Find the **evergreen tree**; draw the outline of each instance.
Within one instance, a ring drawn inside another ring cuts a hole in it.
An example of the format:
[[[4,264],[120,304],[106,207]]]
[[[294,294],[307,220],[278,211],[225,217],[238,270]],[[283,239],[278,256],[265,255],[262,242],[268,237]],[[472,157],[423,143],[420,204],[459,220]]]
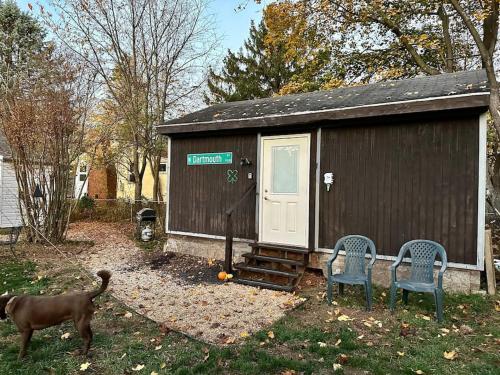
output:
[[[267,29],[263,21],[257,26],[252,22],[249,38],[245,41],[244,46],[238,53],[233,53],[230,49],[224,59],[221,73],[217,74],[214,70],[210,68],[208,83],[210,94],[205,93],[205,103],[210,104],[268,97],[279,92],[282,87],[291,77],[293,73],[286,64],[284,57],[285,50],[282,45],[275,46],[271,49],[265,47],[265,38],[267,34]]]
[[[44,43],[45,33],[38,21],[26,13],[21,11],[15,2],[8,0],[5,2],[0,1],[0,85],[1,91],[0,96],[5,93],[5,89],[12,86],[13,82],[19,75],[27,72],[32,69],[33,58],[44,50]]]

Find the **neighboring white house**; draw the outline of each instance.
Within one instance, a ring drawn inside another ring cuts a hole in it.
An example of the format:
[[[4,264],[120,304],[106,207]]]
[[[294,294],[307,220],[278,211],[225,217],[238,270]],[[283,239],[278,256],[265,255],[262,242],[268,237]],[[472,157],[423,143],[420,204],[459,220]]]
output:
[[[0,228],[12,227],[22,225],[19,206],[18,193],[18,187],[15,175],[14,167],[12,161],[12,154],[2,131],[0,129]]]
[[[79,198],[88,194],[88,163],[83,156],[78,162],[76,170],[76,174],[75,178],[74,187],[73,197],[79,199]]]

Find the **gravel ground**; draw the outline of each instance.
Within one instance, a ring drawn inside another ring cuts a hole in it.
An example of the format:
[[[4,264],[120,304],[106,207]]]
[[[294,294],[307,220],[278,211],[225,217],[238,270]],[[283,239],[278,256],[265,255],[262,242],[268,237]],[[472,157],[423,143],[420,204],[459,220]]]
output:
[[[215,275],[215,267],[221,267],[217,263],[213,264],[204,258],[190,257],[168,253],[158,257],[144,256],[145,252],[136,246],[126,235],[132,231],[120,224],[92,223],[81,222],[70,226],[69,237],[75,240],[92,240],[96,245],[78,256],[86,269],[94,273],[101,269],[109,269],[113,274],[109,291],[117,298],[136,311],[161,324],[164,330],[170,329],[178,331],[205,342],[223,345],[235,343],[250,334],[263,329],[282,317],[288,311],[304,301],[293,294],[254,288],[233,283],[216,283],[212,280],[207,280],[207,275]],[[195,274],[182,271],[190,261],[195,265],[187,269],[195,270]]]

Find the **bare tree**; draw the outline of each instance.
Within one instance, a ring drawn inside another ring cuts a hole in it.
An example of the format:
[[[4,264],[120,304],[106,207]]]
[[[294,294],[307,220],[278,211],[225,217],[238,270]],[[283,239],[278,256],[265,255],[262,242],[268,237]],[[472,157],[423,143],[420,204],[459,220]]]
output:
[[[0,122],[13,152],[13,159],[19,191],[20,205],[29,240],[36,242],[52,241],[58,242],[64,239],[69,221],[70,205],[68,198],[71,188],[70,184],[72,165],[80,153],[85,127],[89,99],[92,95],[90,82],[82,69],[69,62],[67,58],[56,55],[51,47],[32,60],[30,74],[18,78],[16,85],[12,86],[3,101],[0,113]],[[34,195],[35,191],[41,192],[40,198]]]
[[[113,105],[113,112],[121,128],[119,140],[124,148],[130,153],[132,171],[135,178],[135,200],[141,199],[143,175],[149,160],[157,181],[161,152],[165,150],[165,145],[156,133],[155,125],[180,111],[202,84],[204,79],[203,70],[207,65],[217,44],[211,20],[207,12],[207,0],[75,0],[61,1],[57,0],[52,5],[59,16],[45,18],[56,35],[93,68],[100,78]],[[157,182],[155,186],[155,198],[159,196]]]

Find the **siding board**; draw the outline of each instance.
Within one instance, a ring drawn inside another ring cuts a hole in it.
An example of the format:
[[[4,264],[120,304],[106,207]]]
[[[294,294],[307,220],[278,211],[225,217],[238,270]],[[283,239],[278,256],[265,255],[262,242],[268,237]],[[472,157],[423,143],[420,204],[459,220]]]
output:
[[[330,192],[320,188],[319,248],[332,248],[339,238],[347,234],[357,233],[366,235],[374,240],[380,255],[396,256],[402,244],[411,239],[422,238],[434,240],[445,245],[450,262],[476,264],[477,218],[477,195],[479,136],[477,117],[465,116],[461,118],[417,121],[407,121],[400,123],[352,126],[347,128],[322,128],[321,176],[327,172],[333,172],[337,178]]]

